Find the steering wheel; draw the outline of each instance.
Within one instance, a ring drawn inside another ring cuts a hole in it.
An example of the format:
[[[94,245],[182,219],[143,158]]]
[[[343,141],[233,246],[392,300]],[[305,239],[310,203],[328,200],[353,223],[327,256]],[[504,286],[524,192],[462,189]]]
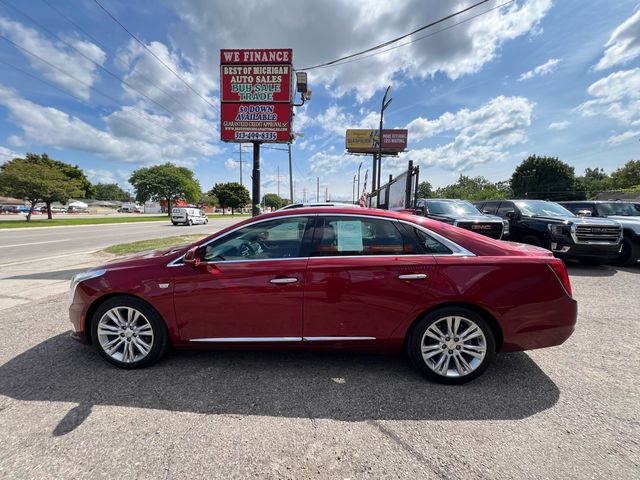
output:
[[[249,242],[244,242],[238,246],[238,250],[240,254],[240,256],[244,257],[248,257],[253,255],[257,252]]]

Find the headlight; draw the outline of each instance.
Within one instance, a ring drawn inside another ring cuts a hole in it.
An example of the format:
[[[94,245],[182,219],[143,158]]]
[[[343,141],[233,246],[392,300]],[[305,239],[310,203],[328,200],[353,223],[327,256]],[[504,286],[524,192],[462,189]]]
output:
[[[503,235],[509,234],[510,230],[510,225],[508,221],[507,220],[503,220]]]
[[[555,235],[564,235],[564,225],[548,225],[548,227],[551,233]]]
[[[97,270],[94,270],[80,273],[73,276],[71,280],[70,287],[70,301],[73,301],[74,293],[75,295],[75,290],[79,283],[86,280],[102,276],[106,271],[106,269],[101,269]]]

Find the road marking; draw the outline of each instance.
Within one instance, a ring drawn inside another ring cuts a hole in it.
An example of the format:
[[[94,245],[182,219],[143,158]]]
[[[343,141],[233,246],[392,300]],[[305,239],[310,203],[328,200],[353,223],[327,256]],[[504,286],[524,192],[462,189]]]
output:
[[[5,267],[29,263],[44,261],[52,259],[68,257],[73,256],[77,256],[96,253],[101,250],[91,250],[93,251],[73,252],[75,253],[63,254],[54,256],[38,258],[31,259],[14,262],[10,263],[0,264],[0,267]]]
[[[34,242],[18,244],[8,245],[4,245],[0,246],[0,248],[4,248],[19,247],[33,245],[52,243],[65,242],[72,240],[70,239],[65,239],[61,240],[55,240],[38,242]]]

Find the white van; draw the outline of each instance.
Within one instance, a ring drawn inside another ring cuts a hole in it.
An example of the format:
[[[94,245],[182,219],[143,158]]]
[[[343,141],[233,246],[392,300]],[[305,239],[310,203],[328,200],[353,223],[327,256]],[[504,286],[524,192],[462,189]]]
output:
[[[172,209],[171,217],[171,221],[174,226],[180,224],[188,225],[201,224],[208,224],[208,218],[203,210],[195,208],[176,207]]]

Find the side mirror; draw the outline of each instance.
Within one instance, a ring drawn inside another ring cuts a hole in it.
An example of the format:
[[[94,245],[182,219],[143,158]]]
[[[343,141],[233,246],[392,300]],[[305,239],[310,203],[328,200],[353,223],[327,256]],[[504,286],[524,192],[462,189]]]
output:
[[[183,259],[184,264],[189,266],[193,268],[197,268],[200,264],[200,247],[196,246],[190,248],[185,255],[184,260]]]
[[[507,218],[511,221],[515,220],[517,219],[517,215],[515,211],[514,210],[510,210],[505,213],[505,214]]]
[[[591,217],[592,215],[592,214],[591,210],[587,209],[583,209],[585,210],[578,210],[576,213],[577,216],[584,217]]]

